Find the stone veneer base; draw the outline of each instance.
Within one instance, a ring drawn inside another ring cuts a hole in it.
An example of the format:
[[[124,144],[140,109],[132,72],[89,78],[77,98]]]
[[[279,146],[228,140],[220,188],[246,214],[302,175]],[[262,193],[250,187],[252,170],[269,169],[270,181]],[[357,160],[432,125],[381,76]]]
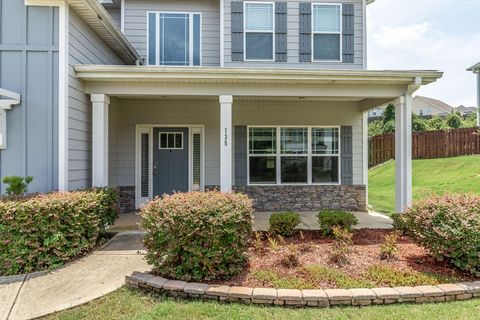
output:
[[[166,294],[175,297],[189,299],[205,299],[218,301],[280,306],[317,307],[342,306],[363,306],[383,304],[408,303],[420,303],[448,302],[458,300],[465,300],[480,297],[480,281],[449,284],[409,287],[361,289],[328,289],[308,290],[286,289],[258,288],[218,285],[211,285],[200,283],[191,283],[167,279],[146,273],[135,272],[131,275],[126,277],[126,282],[128,286]]]

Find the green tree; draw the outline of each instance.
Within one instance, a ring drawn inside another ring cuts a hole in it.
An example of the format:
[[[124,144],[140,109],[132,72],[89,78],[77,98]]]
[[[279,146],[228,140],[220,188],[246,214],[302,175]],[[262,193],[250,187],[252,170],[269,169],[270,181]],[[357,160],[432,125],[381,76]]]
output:
[[[462,125],[463,119],[459,113],[452,113],[447,119],[447,123],[450,128],[460,128]]]
[[[389,104],[386,108],[382,119],[384,125],[388,122],[396,120],[395,119],[395,108],[393,104]]]
[[[429,127],[427,121],[419,116],[415,114],[412,114],[412,130],[417,132],[428,131],[429,129]]]
[[[5,189],[5,195],[8,196],[17,196],[22,195],[28,192],[28,185],[33,181],[33,177],[29,176],[25,177],[25,178],[18,176],[5,176],[2,180],[3,183],[8,185]]]
[[[477,126],[477,113],[471,113],[467,118],[463,120],[462,127],[467,128],[472,128]]]
[[[445,120],[437,115],[436,115],[427,121],[430,130],[442,130],[447,129],[449,128]]]
[[[388,133],[392,133],[395,132],[395,122],[394,120],[390,120],[390,121],[384,123],[382,129],[384,134]]]
[[[383,122],[379,120],[376,120],[368,124],[368,133],[370,137],[371,137],[383,134]]]

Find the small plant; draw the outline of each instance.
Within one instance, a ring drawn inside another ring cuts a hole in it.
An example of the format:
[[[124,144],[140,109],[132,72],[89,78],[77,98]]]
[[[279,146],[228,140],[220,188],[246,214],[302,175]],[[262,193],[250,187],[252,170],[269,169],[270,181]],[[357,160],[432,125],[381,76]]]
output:
[[[333,250],[330,259],[332,262],[340,266],[344,265],[349,264],[348,255],[351,251],[350,247],[353,243],[352,239],[353,235],[350,231],[339,227],[333,227],[333,233],[334,241]]]
[[[313,249],[311,244],[309,243],[302,243],[299,245],[299,249],[300,253],[304,254],[312,251],[312,249]]]
[[[28,191],[28,185],[33,181],[33,177],[29,176],[25,177],[25,178],[18,176],[5,176],[2,180],[3,183],[8,185],[5,189],[5,195],[8,196],[20,196],[26,194]]]
[[[295,246],[291,245],[290,244],[287,251],[280,260],[280,263],[284,266],[288,268],[294,268],[299,266],[300,264],[299,257],[298,259],[299,254],[298,250]]]
[[[380,249],[380,258],[383,260],[391,261],[395,259],[395,256],[398,251],[398,247],[397,243],[399,235],[395,232],[385,236],[384,242],[381,244]]]
[[[401,214],[395,213],[391,215],[392,223],[392,225],[394,229],[395,230],[402,233],[402,234],[406,234],[407,232],[406,224],[405,223],[403,219]]]
[[[263,256],[266,252],[266,250],[262,240],[262,234],[258,231],[254,233],[253,245],[253,249],[255,253],[261,256]]]
[[[286,237],[292,236],[295,232],[295,227],[297,227],[300,222],[300,217],[298,213],[294,212],[283,212],[281,213],[274,213],[271,215],[269,220],[270,224],[269,232],[273,235],[280,235]]]
[[[351,231],[358,222],[357,218],[353,214],[349,212],[332,210],[322,210],[318,215],[319,223],[321,231],[324,236],[329,236],[333,235],[333,228],[338,227],[346,230]]]
[[[453,279],[445,279],[439,278],[435,276],[424,273],[417,272],[409,269],[403,270],[396,269],[389,266],[383,265],[373,265],[367,269],[364,276],[369,280],[375,282],[377,286],[389,286],[393,287],[400,286],[435,285],[445,281],[445,282],[454,281]]]
[[[277,251],[279,248],[279,244],[276,238],[274,237],[268,237],[268,240],[267,238],[269,245],[269,246],[273,251]]]

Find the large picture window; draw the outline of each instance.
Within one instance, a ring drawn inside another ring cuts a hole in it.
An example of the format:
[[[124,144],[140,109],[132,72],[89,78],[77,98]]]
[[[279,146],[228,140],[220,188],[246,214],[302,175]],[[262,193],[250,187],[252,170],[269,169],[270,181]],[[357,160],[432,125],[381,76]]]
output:
[[[313,59],[315,61],[341,61],[341,44],[342,8],[340,4],[312,4],[312,15]]]
[[[249,127],[248,146],[249,184],[336,184],[340,182],[339,176],[340,150],[339,143],[340,139],[339,132],[339,127],[297,126],[293,127]]]
[[[244,2],[244,9],[245,51],[245,60],[273,60],[274,56],[274,2]]]
[[[148,65],[179,66],[201,66],[201,15],[198,13],[179,13],[157,12],[148,12]]]

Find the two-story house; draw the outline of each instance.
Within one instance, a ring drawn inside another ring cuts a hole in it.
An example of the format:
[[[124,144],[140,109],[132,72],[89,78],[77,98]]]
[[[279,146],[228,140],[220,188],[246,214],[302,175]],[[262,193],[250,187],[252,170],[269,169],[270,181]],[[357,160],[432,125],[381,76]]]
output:
[[[119,188],[123,210],[133,210],[156,196],[177,191],[200,191],[215,188],[246,193],[253,198],[257,210],[316,210],[322,208],[366,210],[368,185],[367,111],[391,101],[396,105],[397,211],[403,211],[411,202],[411,125],[412,93],[421,86],[436,81],[442,74],[436,71],[371,71],[366,68],[366,9],[371,0],[271,1],[189,0],[41,0],[0,0],[0,86],[3,90],[1,132],[1,175],[33,175],[32,191],[69,190],[94,186],[110,186]]]

